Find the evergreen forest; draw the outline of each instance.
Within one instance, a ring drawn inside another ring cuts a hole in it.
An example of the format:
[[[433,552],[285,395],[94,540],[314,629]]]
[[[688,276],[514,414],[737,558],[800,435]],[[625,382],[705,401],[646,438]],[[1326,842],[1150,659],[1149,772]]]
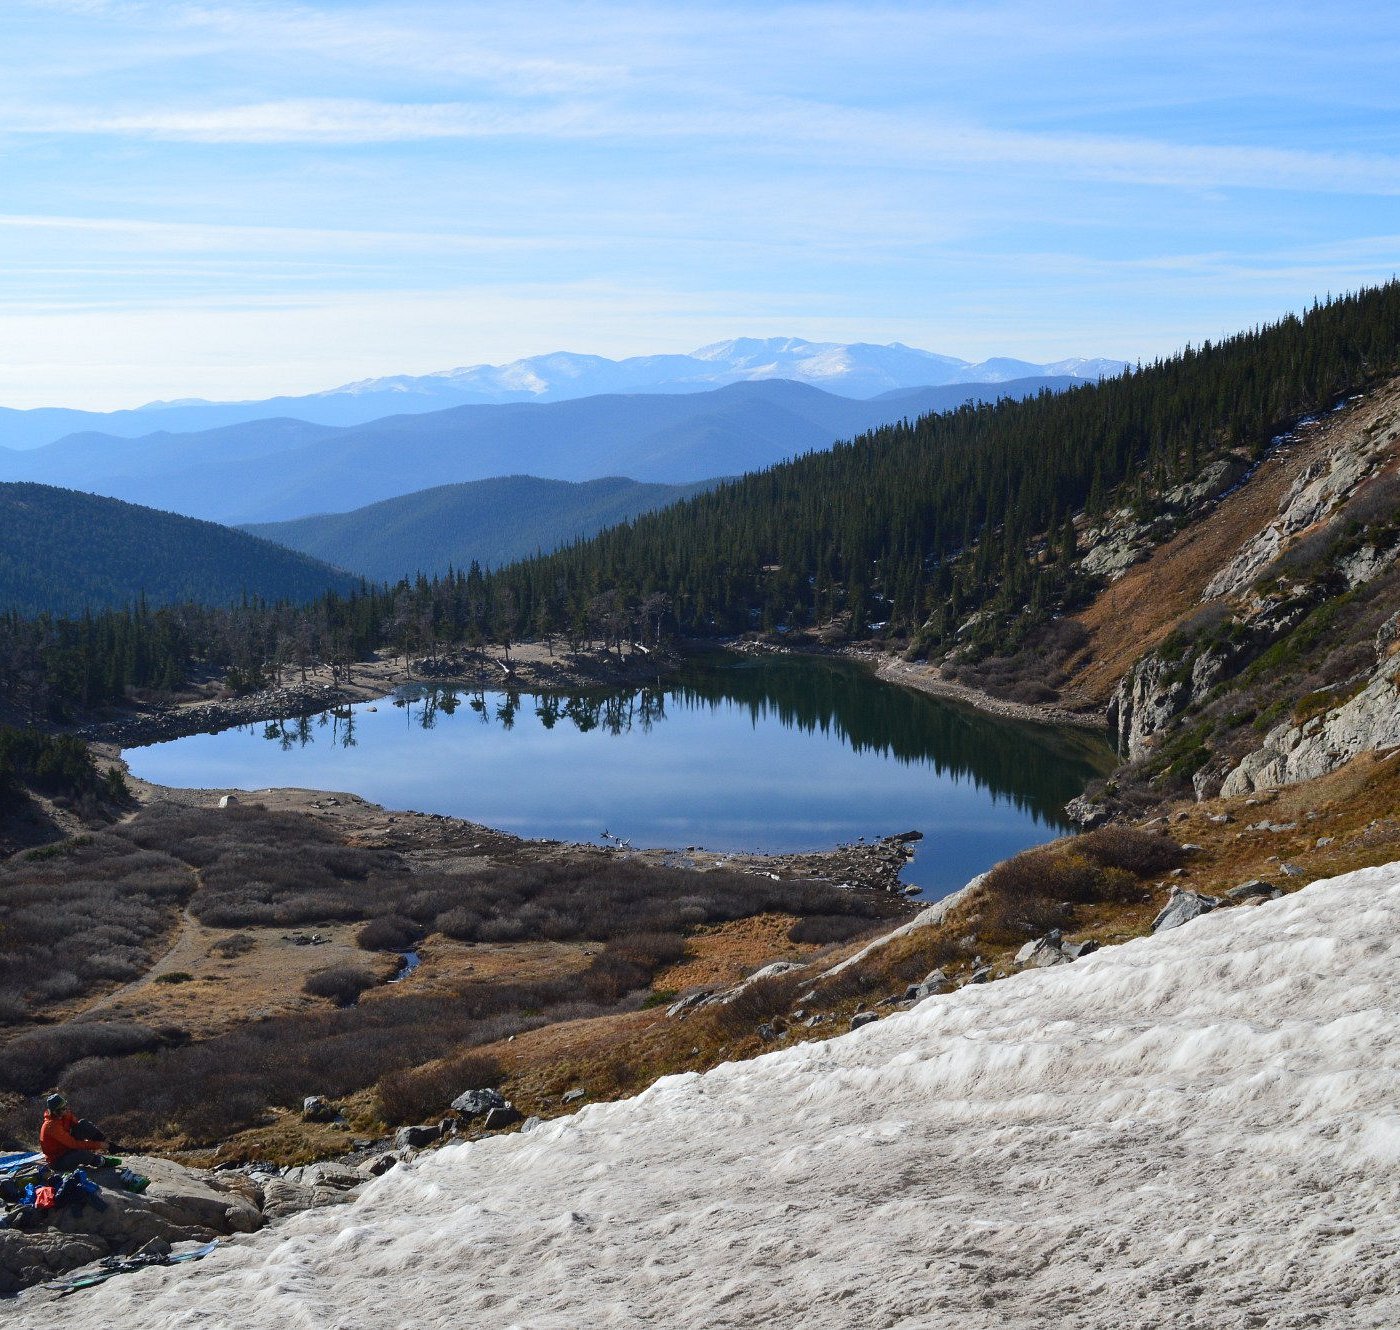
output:
[[[0,485],[0,607],[26,614],[80,615],[87,610],[115,609],[141,599],[155,605],[192,601],[212,605],[229,605],[247,595],[273,600],[309,600],[328,589],[353,592],[359,579],[306,556],[220,525],[78,491],[33,483],[4,483]]]
[[[878,638],[915,656],[941,651],[956,640],[986,651],[1006,649],[1095,590],[1076,560],[1080,530],[1110,510],[1130,506],[1145,521],[1164,511],[1168,491],[1226,454],[1251,465],[1299,418],[1326,410],[1400,369],[1400,282],[1380,287],[1318,303],[1306,314],[1193,348],[1096,384],[901,422],[744,477],[556,552],[486,572],[477,566],[387,587],[327,591],[308,605],[250,599],[230,608],[137,605],[78,618],[12,612],[0,621],[0,705],[21,718],[60,718],[120,698],[130,687],[173,688],[196,673],[227,675],[238,687],[253,687],[274,671],[318,658],[346,670],[376,646],[429,655],[447,646],[557,635],[618,646],[627,640],[815,630],[844,639]]]

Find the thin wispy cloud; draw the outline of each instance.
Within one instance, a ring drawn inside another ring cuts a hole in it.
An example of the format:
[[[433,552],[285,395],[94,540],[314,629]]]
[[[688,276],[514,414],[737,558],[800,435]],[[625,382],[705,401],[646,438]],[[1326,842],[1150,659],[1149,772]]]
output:
[[[138,397],[314,388],[366,374],[435,369],[565,347],[613,354],[674,349],[748,331],[903,341],[964,355],[1149,354],[1306,305],[1315,294],[1390,276],[1400,173],[1400,14],[1382,4],[1180,3],[1150,11],[1089,0],[1072,14],[1028,3],[573,4],[393,3],[370,0],[11,0],[0,55],[0,354],[13,358],[11,405],[71,399],[75,381]],[[84,375],[37,369],[60,360],[65,338]],[[97,365],[121,343],[121,373]],[[122,339],[124,314],[146,332]]]
[[[1377,195],[1400,194],[1400,154],[1298,150],[1239,144],[1174,143],[1142,138],[995,131],[958,122],[936,123],[883,113],[855,112],[821,104],[768,103],[688,114],[677,110],[648,114],[580,103],[539,109],[460,103],[388,103],[363,100],[306,98],[208,109],[164,109],[103,115],[93,110],[0,108],[0,132],[135,137],[214,144],[354,146],[448,140],[626,141],[639,144],[722,138],[748,152],[763,150],[783,156],[806,156],[818,147],[924,171],[945,167],[1010,167],[1042,173],[1186,188],[1302,189]]]

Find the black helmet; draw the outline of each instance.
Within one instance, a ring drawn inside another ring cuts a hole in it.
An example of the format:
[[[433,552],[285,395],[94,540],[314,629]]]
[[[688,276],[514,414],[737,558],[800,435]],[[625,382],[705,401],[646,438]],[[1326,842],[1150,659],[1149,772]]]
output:
[[[48,1110],[52,1112],[57,1112],[67,1106],[67,1099],[61,1094],[55,1093],[48,1096],[45,1101],[45,1105]]]

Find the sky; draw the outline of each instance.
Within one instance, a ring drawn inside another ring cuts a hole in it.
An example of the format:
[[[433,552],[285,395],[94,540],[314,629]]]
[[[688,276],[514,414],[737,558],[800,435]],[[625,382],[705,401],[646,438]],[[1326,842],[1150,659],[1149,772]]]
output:
[[[180,397],[252,398],[564,350],[612,356],[686,350],[739,335],[904,343],[963,358],[1098,355],[1144,360],[1308,306],[1314,298],[1387,279],[1400,269],[1400,7],[1390,3],[941,4],[558,4],[8,0],[0,9],[0,405],[111,408]]]

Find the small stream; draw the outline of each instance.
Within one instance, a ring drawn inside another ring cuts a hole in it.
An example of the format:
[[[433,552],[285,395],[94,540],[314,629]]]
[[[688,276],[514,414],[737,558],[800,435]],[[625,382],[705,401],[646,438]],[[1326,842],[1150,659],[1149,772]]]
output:
[[[398,971],[386,982],[393,983],[404,980],[418,968],[421,962],[420,954],[416,951],[411,950],[398,953],[401,959],[401,965]]]

